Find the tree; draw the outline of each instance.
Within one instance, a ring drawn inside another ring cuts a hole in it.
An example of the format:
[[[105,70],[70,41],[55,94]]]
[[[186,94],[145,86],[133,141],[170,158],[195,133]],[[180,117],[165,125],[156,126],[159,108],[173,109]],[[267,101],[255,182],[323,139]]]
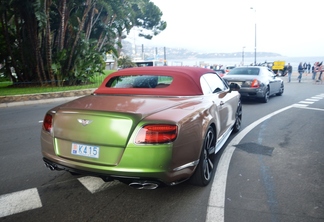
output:
[[[1,15],[0,26],[1,33],[0,42],[1,53],[0,58],[4,65],[7,75],[12,77],[13,81],[20,82],[30,82],[44,86],[49,84],[53,85],[74,84],[85,82],[96,72],[102,72],[105,66],[102,54],[110,50],[118,58],[122,45],[121,40],[125,38],[133,27],[140,27],[145,33],[141,31],[140,36],[149,39],[158,34],[166,28],[166,23],[161,21],[162,11],[148,0],[54,0],[1,0],[0,11]],[[11,68],[16,71],[17,78],[10,73]]]
[[[136,66],[136,64],[132,62],[132,59],[128,56],[123,56],[125,57],[120,57],[118,60],[118,66],[122,68],[128,68]]]

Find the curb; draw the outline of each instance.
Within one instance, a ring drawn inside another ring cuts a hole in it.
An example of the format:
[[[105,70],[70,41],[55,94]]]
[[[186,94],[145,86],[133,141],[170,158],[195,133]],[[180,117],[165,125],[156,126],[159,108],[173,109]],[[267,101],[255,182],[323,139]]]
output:
[[[0,108],[11,107],[16,106],[29,105],[45,103],[58,102],[63,102],[72,100],[86,95],[90,95],[96,89],[87,89],[85,90],[76,90],[59,92],[49,93],[30,94],[24,95],[4,96],[0,96]]]
[[[24,101],[16,102],[0,103],[0,108],[5,108],[18,106],[29,105],[40,104],[56,102],[67,102],[81,97],[83,96],[78,96],[76,97],[72,97],[56,98],[48,99],[36,100]]]

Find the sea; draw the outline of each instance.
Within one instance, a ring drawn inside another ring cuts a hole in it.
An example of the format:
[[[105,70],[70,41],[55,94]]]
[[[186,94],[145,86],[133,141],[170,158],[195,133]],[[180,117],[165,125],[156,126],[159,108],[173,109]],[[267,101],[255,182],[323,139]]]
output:
[[[217,57],[215,58],[193,58],[181,60],[182,59],[172,60],[167,60],[167,64],[173,66],[197,66],[209,68],[211,66],[221,65],[224,66],[237,66],[246,65],[254,64],[254,57],[248,57],[244,58],[244,62],[243,64],[242,58],[237,57],[229,58],[221,58]],[[324,56],[320,57],[321,56],[315,57],[291,57],[280,56],[276,57],[257,57],[256,60],[257,64],[260,63],[278,61],[285,61],[286,64],[291,63],[289,64],[293,67],[293,71],[297,71],[299,63],[302,62],[304,65],[305,61],[308,65],[309,62],[312,66],[316,62],[320,62],[324,61]]]

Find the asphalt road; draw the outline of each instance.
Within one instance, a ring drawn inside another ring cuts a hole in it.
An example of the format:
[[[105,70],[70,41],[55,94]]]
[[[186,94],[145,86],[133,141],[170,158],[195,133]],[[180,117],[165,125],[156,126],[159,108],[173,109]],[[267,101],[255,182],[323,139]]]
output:
[[[168,187],[155,190],[136,190],[118,182],[106,183],[91,177],[76,177],[64,172],[50,171],[43,166],[39,138],[42,118],[47,110],[60,102],[0,108],[0,221],[169,221],[185,222],[198,221],[259,221],[324,221],[324,172],[324,85],[315,85],[310,82],[294,83],[286,83],[283,96],[271,98],[268,104],[245,101],[243,105],[243,129],[237,134],[231,136],[231,140],[218,156],[217,169],[213,183],[203,188],[190,185],[186,183],[173,187]]]

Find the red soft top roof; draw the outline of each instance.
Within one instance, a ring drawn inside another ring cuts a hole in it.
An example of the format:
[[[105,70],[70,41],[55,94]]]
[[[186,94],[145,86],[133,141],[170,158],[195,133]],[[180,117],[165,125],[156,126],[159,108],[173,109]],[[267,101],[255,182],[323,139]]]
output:
[[[94,93],[97,94],[116,94],[149,95],[189,96],[197,95],[201,95],[203,94],[202,90],[200,86],[200,78],[203,74],[210,73],[217,73],[210,69],[203,68],[197,67],[175,66],[152,66],[150,67],[143,67],[129,68],[117,71],[107,76],[103,82],[99,87]],[[131,75],[148,75],[167,76],[171,76],[173,80],[169,87],[163,88],[114,88],[106,87],[107,82],[112,78],[118,76],[128,76]]]

